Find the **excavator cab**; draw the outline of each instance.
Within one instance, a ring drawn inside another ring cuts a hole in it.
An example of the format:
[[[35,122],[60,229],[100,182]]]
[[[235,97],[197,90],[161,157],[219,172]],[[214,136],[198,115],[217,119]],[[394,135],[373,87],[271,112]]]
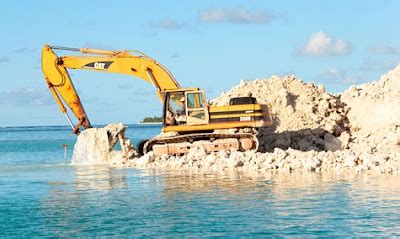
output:
[[[182,89],[178,90],[169,91],[165,92],[165,101],[164,124],[165,126],[184,125],[197,125],[208,124],[209,120],[209,114],[208,109],[207,102],[204,91],[197,89]]]

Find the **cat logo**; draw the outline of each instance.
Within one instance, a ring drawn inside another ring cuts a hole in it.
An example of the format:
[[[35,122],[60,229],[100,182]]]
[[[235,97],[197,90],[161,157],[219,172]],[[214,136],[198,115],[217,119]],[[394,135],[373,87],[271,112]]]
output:
[[[101,70],[107,70],[113,62],[111,61],[105,61],[101,62],[95,62],[89,63],[84,66],[84,68],[90,69]]]
[[[106,63],[99,62],[95,62],[94,64],[94,68],[100,70],[104,70],[105,64]]]

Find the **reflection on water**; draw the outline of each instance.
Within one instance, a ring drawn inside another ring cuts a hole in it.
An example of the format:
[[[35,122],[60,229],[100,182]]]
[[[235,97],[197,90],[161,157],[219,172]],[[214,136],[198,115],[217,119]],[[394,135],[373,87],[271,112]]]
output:
[[[113,169],[105,165],[94,165],[92,166],[78,166],[74,167],[75,177],[75,185],[77,190],[107,190],[121,188],[127,188],[126,177],[124,171],[118,170]]]
[[[127,180],[125,171],[121,170],[116,170],[106,166],[97,165],[95,166],[82,166],[70,167],[73,171],[74,175],[72,182],[68,183],[59,181],[50,181],[48,195],[41,200],[41,205],[40,210],[43,217],[43,223],[47,229],[41,233],[41,235],[50,236],[50,235],[69,236],[85,233],[93,232],[102,227],[102,223],[96,224],[100,217],[108,221],[110,217],[115,217],[114,212],[122,213],[119,208],[122,204],[115,199],[115,193],[109,193],[113,190],[123,190],[127,188]]]
[[[400,192],[399,175],[363,174],[354,174],[347,172],[335,172],[313,173],[306,172],[284,173],[251,174],[242,172],[207,173],[195,171],[172,171],[166,172],[155,170],[147,170],[142,175],[158,177],[163,178],[163,197],[166,202],[182,197],[189,201],[193,199],[194,195],[208,201],[204,207],[210,217],[217,216],[212,212],[218,207],[218,211],[227,217],[233,213],[259,220],[258,222],[243,221],[238,224],[251,226],[259,232],[264,232],[266,236],[271,232],[278,232],[282,235],[334,235],[338,236],[351,235],[397,235],[400,231],[400,217],[397,213],[400,208]],[[250,214],[241,212],[250,210]],[[175,211],[181,207],[173,207]],[[217,194],[218,202],[214,201]],[[229,218],[223,220],[230,222]],[[391,219],[386,222],[385,218]]]
[[[168,171],[153,169],[149,169],[141,172],[141,176],[154,177],[159,177],[163,179],[163,190],[165,194],[174,194],[178,192],[207,192],[217,190],[223,190],[230,193],[238,194],[255,193],[253,192],[268,190],[281,200],[289,199],[293,198],[292,193],[296,190],[296,197],[301,197],[302,193],[307,194],[307,191],[313,192],[317,187],[320,192],[329,191],[330,187],[337,185],[338,182],[345,184],[345,182],[350,183],[355,180],[362,178],[362,175],[336,172],[312,173],[306,172],[278,173],[272,172],[262,173],[235,171],[209,172],[205,172],[194,170],[183,170],[179,171],[175,170]]]
[[[44,236],[109,236],[122,235],[176,237],[188,236],[197,237],[220,236],[239,237],[290,235],[303,236],[311,235],[324,236],[393,236],[400,232],[398,212],[400,208],[400,188],[398,175],[360,175],[343,172],[319,173],[281,173],[251,174],[244,172],[221,172],[215,173],[185,170],[179,171],[119,169],[98,166],[94,167],[79,167],[69,167],[72,178],[62,177],[47,182],[48,190],[39,200],[39,204],[35,212],[29,214],[36,222],[24,226],[31,229],[31,235]],[[8,230],[6,235],[17,235]]]

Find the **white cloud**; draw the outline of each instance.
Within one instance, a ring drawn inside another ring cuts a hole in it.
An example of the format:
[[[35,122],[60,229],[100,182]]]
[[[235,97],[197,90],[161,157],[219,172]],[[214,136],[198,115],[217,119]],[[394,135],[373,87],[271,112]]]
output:
[[[92,20],[85,23],[90,27],[94,27],[97,26],[97,22]]]
[[[359,68],[360,71],[377,71],[384,72],[394,68],[399,63],[399,59],[379,59],[365,58],[361,64]]]
[[[52,104],[54,103],[52,98],[50,92],[42,89],[32,88],[19,88],[21,89],[16,89],[9,91],[0,92],[0,104],[8,104],[16,106],[40,106]]]
[[[115,50],[115,48],[114,48],[110,45],[104,44],[100,42],[86,42],[81,46],[84,48],[102,49],[107,50]]]
[[[181,56],[178,52],[174,52],[170,57],[171,58],[179,58]]]
[[[31,48],[21,47],[23,48],[18,48],[13,50],[13,51],[10,52],[13,53],[19,53],[17,54],[22,53],[32,53],[36,51],[36,49],[35,48]]]
[[[348,41],[341,39],[336,39],[327,33],[323,32],[317,32],[312,34],[304,46],[300,49],[299,53],[303,55],[314,56],[332,56],[347,55],[351,53],[352,49],[351,45]]]
[[[122,83],[118,85],[118,88],[124,90],[132,89],[132,87],[133,87],[131,83]]]
[[[154,32],[145,32],[143,35],[146,37],[154,37],[158,36],[158,33]]]
[[[374,71],[378,70],[382,68],[382,63],[379,61],[369,58],[365,58],[361,64],[359,68],[362,71]]]
[[[399,47],[395,47],[386,45],[379,45],[381,46],[376,46],[369,48],[369,51],[372,53],[377,54],[394,55],[400,55],[400,49]]]
[[[335,68],[332,68],[323,73],[320,76],[316,77],[321,80],[330,82],[335,83],[355,84],[361,80],[361,77],[357,74],[356,73],[343,70]]]
[[[273,14],[266,11],[252,11],[247,9],[243,7],[237,7],[232,9],[224,8],[216,8],[202,11],[199,15],[199,21],[207,23],[214,23],[227,22],[235,24],[263,24],[268,23],[274,20],[282,17]]]
[[[226,17],[226,10],[222,8],[217,8],[219,9],[214,9],[202,11],[199,16],[200,21],[205,22],[211,23],[216,22],[221,22],[225,21]]]
[[[154,28],[169,30],[174,30],[181,29],[185,27],[185,24],[177,21],[170,18],[166,18],[152,23],[151,26]]]
[[[5,63],[10,61],[10,58],[8,57],[0,57],[0,63]]]

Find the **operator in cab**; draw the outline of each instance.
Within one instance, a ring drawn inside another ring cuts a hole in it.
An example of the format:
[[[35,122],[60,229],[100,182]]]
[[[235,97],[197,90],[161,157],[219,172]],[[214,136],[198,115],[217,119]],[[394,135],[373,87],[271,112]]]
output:
[[[180,96],[179,100],[175,101],[175,103],[169,105],[168,109],[166,112],[166,124],[171,126],[174,125],[179,125],[186,124],[186,109],[185,98],[183,94]]]
[[[177,110],[177,114],[175,118],[175,119],[178,125],[179,124],[186,124],[187,119],[186,118],[186,112],[185,97],[181,97],[180,101],[182,105],[181,109]]]

